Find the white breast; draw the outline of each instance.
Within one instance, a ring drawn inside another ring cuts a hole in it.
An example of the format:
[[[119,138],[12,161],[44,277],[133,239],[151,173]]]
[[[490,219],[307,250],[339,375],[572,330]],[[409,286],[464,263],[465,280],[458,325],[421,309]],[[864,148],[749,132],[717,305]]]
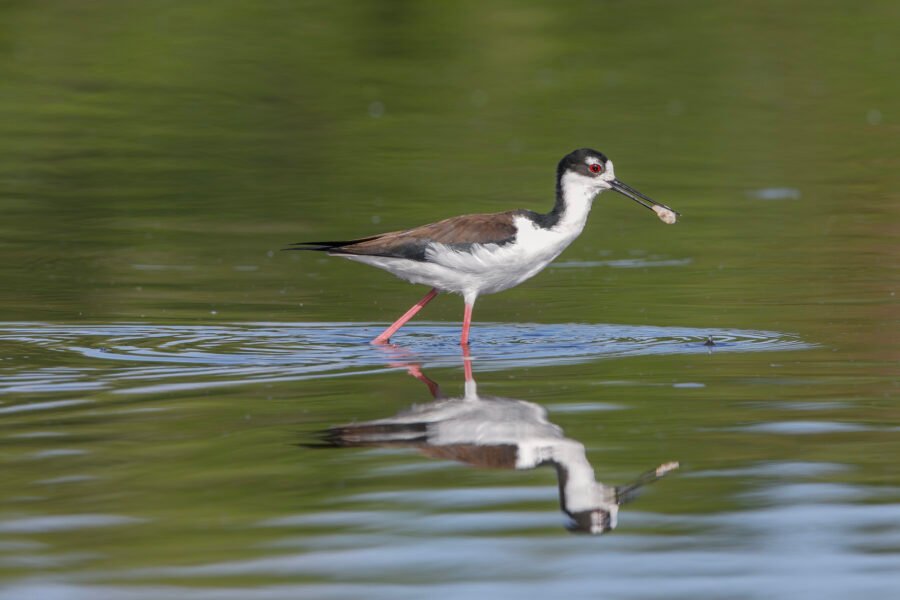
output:
[[[443,291],[462,294],[470,303],[479,295],[499,292],[515,286],[537,274],[559,255],[584,229],[596,190],[587,186],[580,180],[563,178],[562,184],[566,207],[555,226],[547,229],[538,226],[530,219],[524,216],[517,217],[514,222],[517,232],[514,242],[502,245],[492,244],[475,244],[464,250],[456,250],[444,244],[432,243],[426,251],[427,261],[416,261],[407,259],[386,257],[345,255],[346,258],[381,268],[409,282],[428,285]]]

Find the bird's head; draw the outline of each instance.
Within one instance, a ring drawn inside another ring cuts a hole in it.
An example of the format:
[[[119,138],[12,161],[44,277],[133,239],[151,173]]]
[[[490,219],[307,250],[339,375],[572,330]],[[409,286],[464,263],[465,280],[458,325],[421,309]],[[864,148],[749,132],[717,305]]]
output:
[[[615,180],[613,164],[603,153],[587,148],[583,148],[573,151],[562,158],[558,165],[557,174],[560,183],[566,186],[578,187],[591,190],[597,193],[612,187],[611,182]]]
[[[586,147],[569,153],[559,162],[557,170],[557,193],[565,202],[579,198],[593,199],[600,192],[611,189],[656,212],[660,219],[669,224],[674,223],[677,219],[678,213],[667,206],[655,201],[620,181],[616,178],[613,163],[601,152]]]
[[[591,509],[568,514],[569,518],[565,527],[572,533],[584,533],[594,535],[601,535],[614,529],[617,525],[618,505],[612,504],[604,506],[598,506]]]
[[[611,486],[596,482],[568,487],[568,473],[561,470],[560,488],[562,493],[561,498],[563,510],[568,517],[567,529],[573,532],[600,535],[616,528],[620,507],[634,500],[643,487],[658,480],[679,467],[679,462],[669,462],[642,474],[628,484],[617,486]]]

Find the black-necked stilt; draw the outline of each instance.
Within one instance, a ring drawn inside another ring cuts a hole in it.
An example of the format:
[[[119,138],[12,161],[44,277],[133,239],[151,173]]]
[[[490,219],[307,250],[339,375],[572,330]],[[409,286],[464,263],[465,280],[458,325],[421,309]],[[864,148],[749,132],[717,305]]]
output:
[[[434,398],[433,402],[417,405],[392,417],[337,426],[321,432],[327,447],[410,447],[431,458],[459,461],[475,467],[528,470],[547,465],[556,468],[561,509],[568,517],[568,528],[575,532],[602,534],[616,527],[619,508],[635,498],[639,489],[678,468],[678,462],[669,462],[643,474],[627,485],[613,486],[597,481],[583,444],[565,436],[561,428],[548,420],[546,411],[541,405],[524,400],[479,395],[476,383],[468,368],[464,396],[450,398],[442,396],[438,385],[423,374],[417,364],[406,364],[408,372],[427,385]]]
[[[465,307],[461,344],[468,345],[472,308],[478,296],[502,291],[515,286],[538,273],[560,254],[583,230],[594,198],[604,190],[613,189],[655,212],[667,224],[676,223],[678,212],[651,199],[616,179],[612,161],[599,151],[583,148],[566,155],[557,165],[556,203],[549,213],[543,214],[521,209],[498,213],[464,215],[407,230],[391,232],[348,241],[302,242],[293,244],[287,249],[322,251],[384,269],[409,282],[432,286],[432,290],[372,342],[382,345],[441,291],[463,295]]]

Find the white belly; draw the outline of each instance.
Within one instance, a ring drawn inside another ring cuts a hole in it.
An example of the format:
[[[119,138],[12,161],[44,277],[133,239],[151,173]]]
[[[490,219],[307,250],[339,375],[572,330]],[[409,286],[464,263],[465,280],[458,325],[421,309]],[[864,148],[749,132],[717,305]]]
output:
[[[433,244],[427,251],[428,261],[418,261],[400,258],[368,256],[342,255],[346,258],[381,268],[409,282],[428,285],[446,292],[458,293],[470,298],[502,291],[513,287],[537,274],[561,253],[580,232],[549,230],[535,227],[529,219],[521,219],[525,222],[517,222],[518,233],[514,242],[501,246],[495,244],[475,245],[463,251],[456,251],[442,244]]]

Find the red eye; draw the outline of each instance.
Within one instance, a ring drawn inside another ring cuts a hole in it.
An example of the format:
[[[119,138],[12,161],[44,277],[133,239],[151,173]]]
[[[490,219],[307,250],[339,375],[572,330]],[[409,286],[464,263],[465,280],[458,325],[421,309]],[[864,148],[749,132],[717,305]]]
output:
[[[600,173],[602,170],[602,166],[598,163],[593,163],[589,165],[589,170],[593,173]]]

